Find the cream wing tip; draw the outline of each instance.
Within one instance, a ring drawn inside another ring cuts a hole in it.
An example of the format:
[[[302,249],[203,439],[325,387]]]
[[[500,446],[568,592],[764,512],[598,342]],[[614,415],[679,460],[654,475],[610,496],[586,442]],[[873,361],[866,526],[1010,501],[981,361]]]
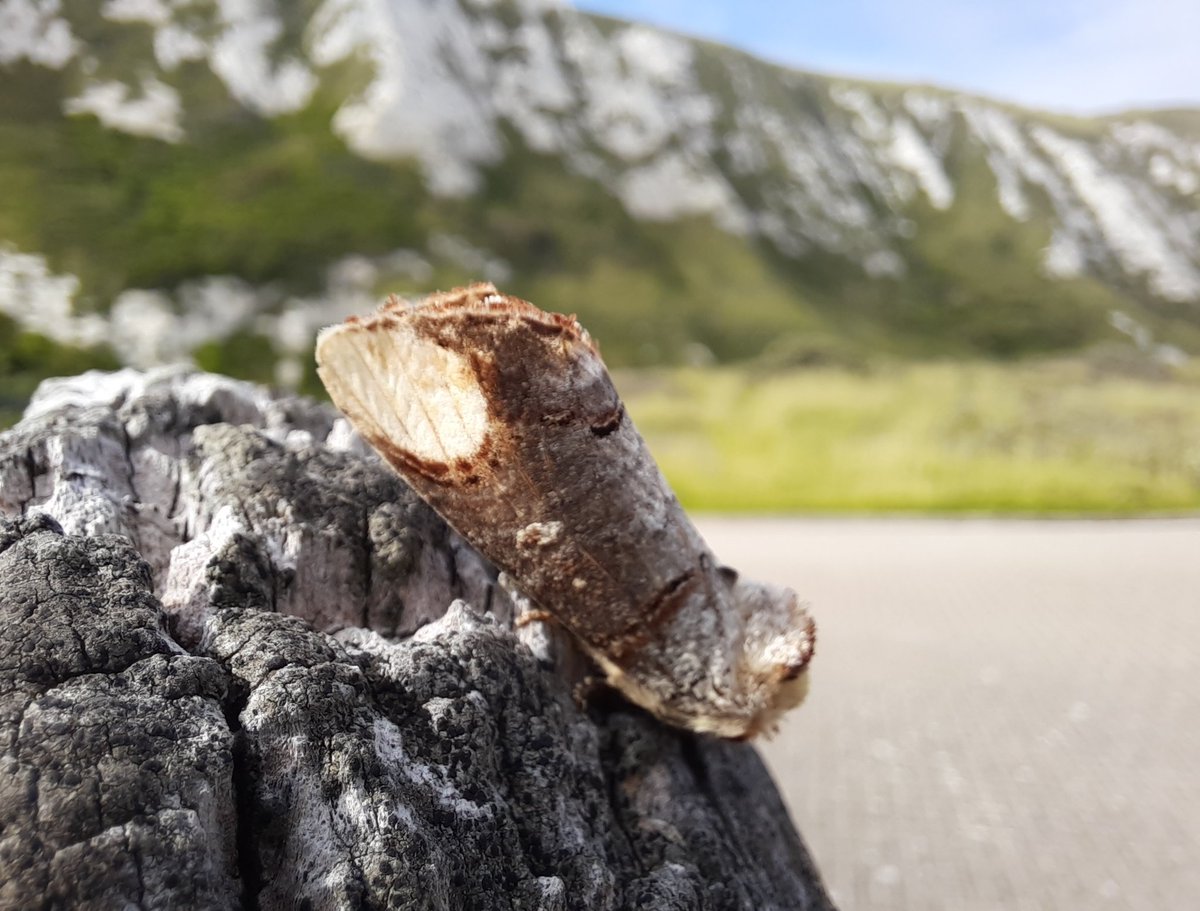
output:
[[[344,333],[354,325],[343,322],[326,326],[319,330],[316,341],[316,350],[319,358],[322,347],[333,337]]]

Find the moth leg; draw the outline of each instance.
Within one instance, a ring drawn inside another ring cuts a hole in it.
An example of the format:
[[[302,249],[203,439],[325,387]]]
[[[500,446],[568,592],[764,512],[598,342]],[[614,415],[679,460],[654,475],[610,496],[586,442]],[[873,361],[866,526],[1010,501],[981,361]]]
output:
[[[545,610],[536,608],[532,608],[522,612],[514,621],[515,628],[521,628],[535,622],[558,624],[558,620],[555,615]]]
[[[593,674],[588,674],[579,681],[573,688],[572,694],[575,702],[580,711],[587,711],[590,704],[599,697],[610,695],[613,691],[612,687],[604,676]]]

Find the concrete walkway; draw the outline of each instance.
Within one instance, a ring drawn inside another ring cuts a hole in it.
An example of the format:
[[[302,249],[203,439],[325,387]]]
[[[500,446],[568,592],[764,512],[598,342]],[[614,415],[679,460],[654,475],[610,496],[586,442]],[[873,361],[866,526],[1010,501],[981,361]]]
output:
[[[820,629],[811,696],[763,751],[838,903],[846,911],[970,911],[1130,909],[1134,911],[1183,911],[1200,907],[1200,520],[1062,522],[913,520],[702,520],[698,523],[719,557],[747,574],[793,585],[811,604]]]

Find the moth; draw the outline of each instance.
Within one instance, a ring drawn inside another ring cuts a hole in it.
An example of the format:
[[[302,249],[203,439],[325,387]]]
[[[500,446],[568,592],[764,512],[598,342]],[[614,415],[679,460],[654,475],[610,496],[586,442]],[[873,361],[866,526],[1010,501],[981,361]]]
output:
[[[816,627],[793,590],[749,581],[718,563],[671,491],[622,404],[594,342],[573,316],[549,313],[481,282],[410,304],[391,297],[374,315],[323,329],[316,345],[318,372],[335,404],[389,465],[467,541],[517,582],[523,593],[572,635],[617,690],[667,723],[740,740],[773,730],[780,715],[805,698]]]

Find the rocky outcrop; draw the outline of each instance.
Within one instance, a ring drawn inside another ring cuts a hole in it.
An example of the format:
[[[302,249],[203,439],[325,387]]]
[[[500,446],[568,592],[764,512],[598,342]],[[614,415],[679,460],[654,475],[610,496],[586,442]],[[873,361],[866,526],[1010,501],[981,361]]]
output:
[[[523,600],[362,445],[331,409],[210,375],[168,371],[94,375],[44,384],[23,421],[0,441],[0,907],[572,909],[829,909],[821,883],[754,748],[669,729],[610,693],[578,702],[580,660],[552,629],[515,623]]]

